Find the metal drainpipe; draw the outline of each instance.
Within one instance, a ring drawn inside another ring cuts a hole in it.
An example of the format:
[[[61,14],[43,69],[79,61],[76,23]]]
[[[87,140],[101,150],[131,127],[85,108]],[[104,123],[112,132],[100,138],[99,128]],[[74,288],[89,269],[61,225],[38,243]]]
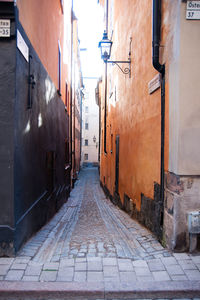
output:
[[[77,179],[76,178],[76,93],[75,93],[74,94],[74,112],[73,110],[74,115],[73,120],[73,180]],[[75,92],[75,74],[74,75],[74,92]]]
[[[82,109],[83,95],[82,89],[81,89],[80,94],[81,101],[80,108],[80,164],[81,166],[82,151]],[[82,86],[81,88],[84,88],[83,87],[83,83]]]
[[[105,98],[104,107],[105,105],[104,110],[104,153],[107,153],[106,145],[107,131],[107,127],[106,129],[107,123],[107,63],[105,63]],[[106,31],[108,34],[108,10],[109,0],[107,0],[106,3]]]
[[[154,67],[161,75],[161,158],[160,179],[160,199],[161,203],[164,203],[164,156],[165,128],[165,64],[161,65],[159,61],[159,52],[160,42],[161,20],[161,4],[162,0],[153,0],[153,18],[152,23],[153,27],[152,34],[152,63]],[[162,226],[163,219],[163,216],[162,216],[160,222]]]
[[[106,129],[107,123],[107,63],[105,63],[105,96],[104,111],[104,153],[107,153],[106,144],[107,128]]]
[[[70,87],[70,173],[73,173],[71,172],[72,170],[72,77],[73,61],[73,0],[72,0],[71,5],[71,66]]]

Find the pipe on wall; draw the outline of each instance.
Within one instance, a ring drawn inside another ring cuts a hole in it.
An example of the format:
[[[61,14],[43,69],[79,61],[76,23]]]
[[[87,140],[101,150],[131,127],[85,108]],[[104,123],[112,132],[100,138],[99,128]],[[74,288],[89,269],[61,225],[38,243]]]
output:
[[[71,66],[70,83],[70,133],[70,142],[69,146],[70,158],[70,173],[72,173],[72,76],[73,60],[73,0],[71,2],[71,63],[70,61]]]
[[[165,138],[165,65],[160,63],[159,59],[160,59],[159,51],[160,47],[161,24],[161,5],[162,0],[152,0],[153,7],[152,22],[152,62],[153,66],[161,75],[161,156],[160,177],[160,199],[161,203],[164,203],[164,156],[165,150],[164,146]],[[160,221],[161,226],[163,222],[163,214]]]
[[[104,152],[106,155],[107,151],[106,146],[107,140],[106,142],[107,136],[107,127],[106,129],[107,123],[107,61],[105,64],[105,94],[104,111]],[[106,0],[106,31],[108,34],[108,14],[109,0]]]
[[[160,41],[161,23],[161,1],[163,0],[153,0],[153,11],[152,30],[152,61],[154,68],[164,76],[165,72],[165,64],[161,65],[159,61],[159,55]]]

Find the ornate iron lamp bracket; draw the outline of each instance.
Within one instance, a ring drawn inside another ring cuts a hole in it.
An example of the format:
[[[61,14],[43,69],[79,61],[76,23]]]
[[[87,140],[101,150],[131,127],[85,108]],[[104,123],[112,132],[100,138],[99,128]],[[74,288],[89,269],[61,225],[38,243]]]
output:
[[[112,63],[112,65],[117,65],[120,70],[121,70],[123,74],[129,74],[129,79],[131,76],[131,60],[130,57],[128,61],[112,61],[108,60],[107,63]],[[119,64],[127,64],[130,66],[128,67],[122,68]]]
[[[129,52],[128,60],[126,61],[119,61],[105,60],[106,63],[111,63],[113,65],[117,65],[117,67],[121,70],[123,74],[129,74],[129,78],[131,78],[131,49],[132,37],[130,37]],[[119,65],[120,64],[129,64],[127,65],[129,66],[124,68]]]

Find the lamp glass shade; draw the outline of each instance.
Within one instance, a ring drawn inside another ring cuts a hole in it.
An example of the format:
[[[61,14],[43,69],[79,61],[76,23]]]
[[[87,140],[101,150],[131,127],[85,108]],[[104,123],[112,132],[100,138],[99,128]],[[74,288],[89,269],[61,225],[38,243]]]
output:
[[[108,39],[107,34],[106,30],[105,32],[104,30],[103,39],[99,42],[99,46],[101,49],[101,58],[105,61],[107,61],[110,57],[111,53],[112,41]]]

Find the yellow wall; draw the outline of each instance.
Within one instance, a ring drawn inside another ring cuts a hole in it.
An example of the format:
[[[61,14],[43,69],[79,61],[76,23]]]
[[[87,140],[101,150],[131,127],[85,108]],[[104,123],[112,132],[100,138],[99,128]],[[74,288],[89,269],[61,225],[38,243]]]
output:
[[[160,183],[160,174],[161,124],[161,90],[159,89],[149,96],[148,84],[158,72],[152,66],[152,0],[130,0],[118,1],[114,0],[110,2],[109,15],[109,38],[113,29],[113,43],[111,60],[127,60],[128,56],[130,37],[132,37],[132,46],[131,57],[132,61],[131,70],[131,78],[127,75],[122,74],[116,65],[108,67],[108,93],[107,97],[108,101],[107,128],[107,154],[103,154],[103,138],[101,138],[101,180],[104,185],[104,176],[106,185],[112,195],[114,194],[115,180],[115,138],[118,133],[120,137],[119,164],[119,195],[123,202],[125,192],[136,204],[137,209],[140,209],[141,197],[141,193],[150,198],[154,197],[154,182]],[[168,82],[166,82],[166,145],[165,168],[168,169]],[[103,130],[104,107],[102,107],[101,116]],[[113,134],[113,151],[111,154],[111,134]],[[163,37],[167,28],[163,27]]]

